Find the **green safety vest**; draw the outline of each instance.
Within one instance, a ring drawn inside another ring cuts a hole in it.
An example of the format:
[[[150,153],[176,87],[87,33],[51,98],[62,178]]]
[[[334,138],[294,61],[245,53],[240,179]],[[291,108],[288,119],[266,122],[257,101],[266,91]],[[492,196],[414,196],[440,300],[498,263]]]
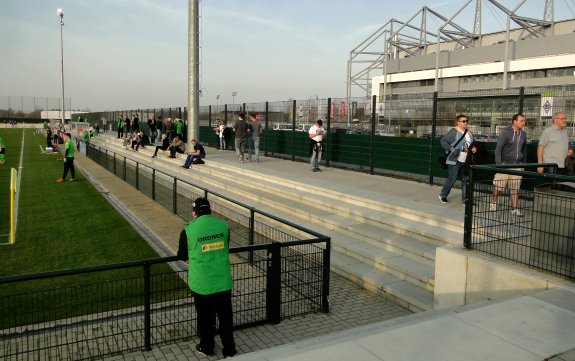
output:
[[[188,274],[188,284],[191,290],[202,295],[208,295],[229,290],[232,288],[232,281],[231,268],[229,258],[229,228],[226,222],[210,215],[202,215],[189,222],[185,228],[188,244],[189,267]]]

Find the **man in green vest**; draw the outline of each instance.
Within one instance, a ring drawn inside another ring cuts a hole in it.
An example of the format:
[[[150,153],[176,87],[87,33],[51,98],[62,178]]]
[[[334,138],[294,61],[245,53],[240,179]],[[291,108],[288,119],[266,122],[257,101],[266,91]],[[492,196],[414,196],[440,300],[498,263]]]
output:
[[[6,163],[5,162],[5,144],[2,137],[0,137],[0,164]]]
[[[68,171],[70,171],[71,175],[70,182],[76,182],[75,175],[75,171],[73,161],[74,163],[74,143],[71,138],[71,133],[64,133],[63,137],[64,139],[64,159],[65,157],[64,166],[64,172],[62,178],[57,179],[57,182],[65,182]]]
[[[178,258],[189,263],[188,276],[188,284],[194,298],[200,342],[196,347],[197,352],[207,356],[215,355],[214,327],[216,316],[218,316],[220,337],[223,345],[222,352],[224,357],[233,357],[237,352],[233,335],[233,316],[231,299],[232,279],[231,268],[229,258],[229,227],[226,222],[212,216],[209,201],[205,198],[197,198],[193,205],[192,214],[193,219],[182,230],[179,241]]]

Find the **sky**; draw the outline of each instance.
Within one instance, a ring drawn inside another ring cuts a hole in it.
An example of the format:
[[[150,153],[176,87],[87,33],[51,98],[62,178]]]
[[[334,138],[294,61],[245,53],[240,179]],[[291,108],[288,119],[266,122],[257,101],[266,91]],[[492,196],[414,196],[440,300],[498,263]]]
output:
[[[188,80],[188,0],[0,0],[0,97],[61,97],[60,21],[56,9],[64,10],[64,63],[65,97],[71,99],[72,109],[96,111],[187,106]],[[406,22],[425,5],[448,18],[465,5],[468,0],[330,0],[201,0],[200,4],[201,60],[200,73],[201,105],[231,104],[298,99],[346,97],[347,63],[351,51],[391,18]],[[502,30],[506,19],[484,0],[484,29]],[[555,0],[555,20],[574,18],[575,0]],[[542,17],[544,0],[527,0],[521,10],[531,17]],[[474,1],[455,20],[472,31]],[[521,0],[499,0],[501,4],[513,9]],[[436,19],[428,19],[428,26],[434,33],[441,23]]]

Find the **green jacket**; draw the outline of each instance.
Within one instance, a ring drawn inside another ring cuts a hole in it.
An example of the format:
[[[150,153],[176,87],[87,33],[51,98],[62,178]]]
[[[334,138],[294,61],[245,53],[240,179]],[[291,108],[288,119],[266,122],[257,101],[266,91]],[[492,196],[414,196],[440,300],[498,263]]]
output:
[[[179,119],[178,120],[174,125],[176,134],[182,134],[182,131],[184,126],[183,122]]]

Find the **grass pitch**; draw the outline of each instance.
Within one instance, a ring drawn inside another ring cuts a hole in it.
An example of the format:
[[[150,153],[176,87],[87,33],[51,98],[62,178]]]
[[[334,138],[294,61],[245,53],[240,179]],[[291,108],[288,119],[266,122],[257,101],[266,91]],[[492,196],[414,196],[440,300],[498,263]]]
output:
[[[45,136],[26,128],[21,174],[22,179],[19,191],[19,210],[15,245],[0,246],[0,277],[28,274],[118,263],[158,257],[156,253],[136,231],[115,210],[83,176],[76,168],[76,182],[59,183],[55,180],[63,175],[63,162],[57,160],[59,156],[41,153],[46,144]],[[79,276],[57,278],[0,285],[0,320],[13,319],[5,325],[0,322],[0,329],[19,324],[32,323],[104,310],[109,307],[120,308],[141,304],[141,282],[116,281],[120,279],[138,279],[142,274],[142,268],[84,274]],[[7,160],[0,168],[0,234],[7,234],[9,229],[9,189],[10,167],[18,169],[23,129],[0,129],[0,134],[6,143]],[[72,297],[73,305],[62,307],[62,293],[45,290],[77,288],[103,282],[109,283],[100,291],[93,291]],[[152,274],[172,273],[166,264],[152,267]],[[33,309],[43,309],[52,304],[52,312],[27,316]],[[176,278],[162,287],[178,287]],[[97,303],[101,305],[95,310],[89,307]],[[26,296],[26,301],[14,301]],[[7,235],[1,242],[8,242]]]

